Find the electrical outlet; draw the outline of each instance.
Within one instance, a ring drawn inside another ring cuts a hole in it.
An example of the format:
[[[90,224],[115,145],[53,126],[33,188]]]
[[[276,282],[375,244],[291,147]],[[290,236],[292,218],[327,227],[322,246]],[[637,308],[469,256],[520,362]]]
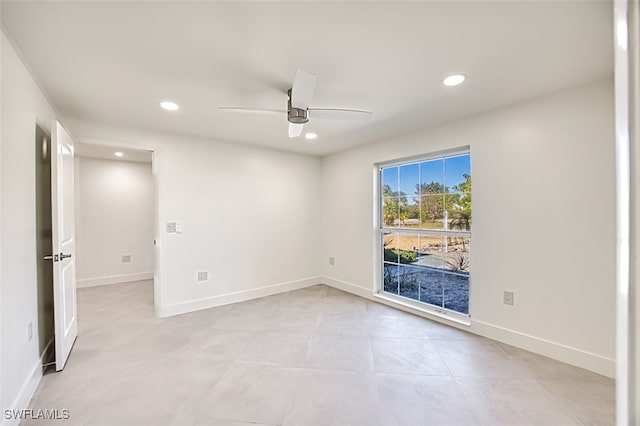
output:
[[[510,291],[504,291],[503,298],[503,303],[507,305],[514,305],[514,292]]]
[[[31,341],[33,337],[33,323],[34,322],[30,321],[27,326],[28,340],[29,341]]]
[[[331,265],[335,265],[335,258],[333,257],[329,257],[329,264]]]
[[[121,262],[124,263],[131,263],[132,261],[132,255],[130,254],[123,254],[121,257]]]
[[[197,281],[200,282],[208,281],[208,271],[198,271],[197,274]]]

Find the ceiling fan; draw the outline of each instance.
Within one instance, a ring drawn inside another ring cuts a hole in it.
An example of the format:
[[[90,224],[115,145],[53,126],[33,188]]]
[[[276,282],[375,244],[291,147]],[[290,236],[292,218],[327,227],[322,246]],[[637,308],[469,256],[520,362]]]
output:
[[[313,94],[316,80],[316,75],[298,69],[295,75],[292,88],[287,91],[288,99],[287,110],[234,107],[222,106],[217,109],[234,112],[265,113],[273,113],[282,114],[286,113],[289,124],[288,132],[289,138],[299,137],[302,133],[304,124],[309,121],[311,116],[321,118],[359,118],[371,116],[372,112],[368,111],[354,109],[332,108],[309,108]]]

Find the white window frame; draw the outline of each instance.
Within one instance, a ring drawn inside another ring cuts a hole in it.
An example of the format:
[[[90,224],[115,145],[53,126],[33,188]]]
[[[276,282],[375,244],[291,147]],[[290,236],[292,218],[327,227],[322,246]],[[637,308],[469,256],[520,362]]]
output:
[[[382,168],[401,166],[418,162],[467,154],[472,157],[470,146],[466,146],[450,150],[436,152],[429,154],[376,163],[373,168],[374,186],[374,272],[373,296],[386,302],[467,326],[471,325],[471,304],[469,304],[469,313],[465,314],[445,308],[390,293],[384,291],[382,285],[384,264],[383,253],[383,242],[384,235],[389,233],[418,235],[457,236],[471,238],[472,231],[391,228],[384,226],[382,211]],[[471,302],[471,287],[472,265],[470,265],[469,276],[469,302]]]

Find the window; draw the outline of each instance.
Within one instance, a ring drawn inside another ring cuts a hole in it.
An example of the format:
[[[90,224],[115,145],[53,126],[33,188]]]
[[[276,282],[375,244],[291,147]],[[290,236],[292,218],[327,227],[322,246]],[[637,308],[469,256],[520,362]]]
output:
[[[380,233],[382,253],[382,277],[381,290],[386,293],[400,296],[465,315],[469,313],[469,295],[472,210],[471,205],[471,179],[470,156],[469,152],[455,155],[426,159],[422,161],[380,167]]]

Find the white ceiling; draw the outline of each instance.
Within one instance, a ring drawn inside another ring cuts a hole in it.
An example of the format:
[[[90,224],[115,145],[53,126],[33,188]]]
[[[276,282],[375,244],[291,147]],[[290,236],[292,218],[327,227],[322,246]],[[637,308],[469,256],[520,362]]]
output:
[[[321,155],[403,133],[613,75],[612,2],[597,1],[346,2],[107,2],[1,1],[4,28],[61,114],[120,126],[214,138]],[[312,120],[304,130],[319,133],[318,140],[288,139],[285,116],[237,114],[215,110],[217,106],[286,108],[286,92],[297,68],[318,74],[313,106],[367,109],[375,112],[370,119],[351,121]],[[440,83],[445,75],[461,72],[469,76],[464,85],[449,89]],[[167,113],[157,106],[164,99],[174,100],[183,107],[176,113]]]
[[[152,152],[150,151],[108,146],[85,143],[81,143],[75,142],[75,154],[80,157],[96,158],[109,160],[151,163],[152,161]],[[121,157],[116,157],[115,153],[120,152],[124,155]]]

